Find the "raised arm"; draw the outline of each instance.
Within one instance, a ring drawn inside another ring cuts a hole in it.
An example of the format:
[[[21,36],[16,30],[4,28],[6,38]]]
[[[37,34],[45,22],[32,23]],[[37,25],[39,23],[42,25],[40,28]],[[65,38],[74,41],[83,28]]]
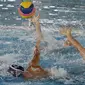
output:
[[[85,58],[85,48],[75,39],[73,37],[71,33],[72,30],[69,28],[64,28],[60,30],[60,33],[67,36],[68,41],[77,49],[78,49],[78,50],[82,56],[84,60]]]
[[[40,44],[42,37],[41,29],[40,26],[40,22],[39,21],[40,15],[36,16],[34,16],[31,21],[32,21],[35,26],[36,30],[36,41],[37,39],[34,51],[34,55],[32,60],[30,64],[30,65],[37,66],[39,64],[40,58]]]
[[[37,17],[34,16],[31,21],[32,21],[35,26],[36,30],[36,38],[37,42],[36,40],[36,45],[39,49],[40,46],[40,43],[42,38],[42,34],[40,24],[39,20],[40,16],[40,15],[39,13]]]
[[[39,19],[40,15],[36,16],[38,17],[34,16],[32,19],[32,23],[33,22],[36,28],[36,36],[37,34],[36,41],[37,39],[36,44],[34,51],[34,55],[33,58],[29,64],[28,67],[24,73],[23,71],[23,75],[25,79],[28,79],[29,77],[33,78],[37,78],[41,77],[39,78],[44,77],[49,75],[48,71],[46,71],[39,65],[40,57],[40,44],[42,37],[42,35],[40,27]]]

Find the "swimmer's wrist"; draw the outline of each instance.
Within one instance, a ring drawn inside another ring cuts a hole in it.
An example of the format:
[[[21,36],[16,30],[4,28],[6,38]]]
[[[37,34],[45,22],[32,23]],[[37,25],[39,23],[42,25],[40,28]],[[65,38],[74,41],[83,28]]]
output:
[[[69,35],[67,36],[68,40],[71,39],[73,39],[72,35]]]
[[[41,22],[38,21],[34,22],[35,25],[40,24],[40,23]]]

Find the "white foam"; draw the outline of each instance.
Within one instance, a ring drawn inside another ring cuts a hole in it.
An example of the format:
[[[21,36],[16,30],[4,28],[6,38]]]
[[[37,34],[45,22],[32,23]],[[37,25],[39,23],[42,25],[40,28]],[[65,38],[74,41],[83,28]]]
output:
[[[2,26],[4,25],[0,25],[0,29],[20,29],[29,30],[31,29],[27,26],[12,26],[14,25],[10,26],[4,26],[6,25]]]
[[[62,10],[54,9],[55,13],[56,11],[63,12],[75,12],[77,11],[66,10]]]
[[[12,42],[2,41],[0,39],[0,44],[12,44]]]
[[[14,2],[16,0],[7,0],[10,2]]]
[[[14,7],[14,5],[8,4],[7,7]]]
[[[53,23],[53,20],[45,19],[40,19],[40,23]]]
[[[1,8],[4,10],[8,10],[8,8]]]
[[[55,6],[48,6],[51,8],[55,8]]]
[[[16,20],[21,20],[21,18],[16,18]]]
[[[4,4],[0,4],[0,7],[4,6],[2,5]]]
[[[6,54],[2,56],[0,56],[0,60],[6,63],[6,62],[10,64],[11,63],[17,60],[14,59],[18,56],[20,55],[18,54]]]
[[[56,11],[60,11],[57,9],[53,10]]]
[[[19,56],[22,54],[6,54],[2,56],[0,56],[0,75],[4,76],[8,75],[8,74],[7,70],[10,65],[14,63],[17,63],[18,57]],[[19,57],[19,59],[20,59],[20,58]]]
[[[45,6],[42,8],[46,9],[49,9],[49,6]]]
[[[52,32],[50,32],[51,30],[49,32],[49,28],[47,29],[43,28],[42,33],[44,37],[44,41],[48,43],[47,50],[51,50],[56,49],[61,47],[62,49],[63,44],[61,43],[63,43],[62,39],[61,41],[57,41],[53,36]]]
[[[49,15],[59,15],[57,13],[53,14],[54,13],[49,13]]]
[[[56,67],[52,67],[54,68],[51,68],[50,73],[51,73],[51,77],[52,79],[57,78],[66,78],[68,73],[67,72],[64,68],[59,68],[57,69]]]

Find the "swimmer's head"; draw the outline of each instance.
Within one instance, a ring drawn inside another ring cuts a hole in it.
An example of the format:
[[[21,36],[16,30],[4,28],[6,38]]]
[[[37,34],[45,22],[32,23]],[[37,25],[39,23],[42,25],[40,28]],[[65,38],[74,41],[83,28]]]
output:
[[[21,66],[16,65],[12,65],[10,66],[9,67],[8,72],[14,76],[15,77],[19,77],[22,73],[24,70],[25,69]]]

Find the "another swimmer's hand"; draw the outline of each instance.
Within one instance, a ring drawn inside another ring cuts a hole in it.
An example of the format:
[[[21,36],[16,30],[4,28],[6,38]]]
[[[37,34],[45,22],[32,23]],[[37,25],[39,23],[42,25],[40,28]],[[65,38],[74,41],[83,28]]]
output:
[[[31,20],[31,22],[35,23],[33,24],[39,23],[40,14],[39,12],[38,16],[35,16],[35,14]]]
[[[64,45],[65,47],[72,46],[71,42],[68,40],[67,39],[64,43]]]
[[[64,35],[68,36],[72,34],[71,33],[72,29],[70,28],[64,27],[66,28],[61,28],[60,31],[61,34]]]

